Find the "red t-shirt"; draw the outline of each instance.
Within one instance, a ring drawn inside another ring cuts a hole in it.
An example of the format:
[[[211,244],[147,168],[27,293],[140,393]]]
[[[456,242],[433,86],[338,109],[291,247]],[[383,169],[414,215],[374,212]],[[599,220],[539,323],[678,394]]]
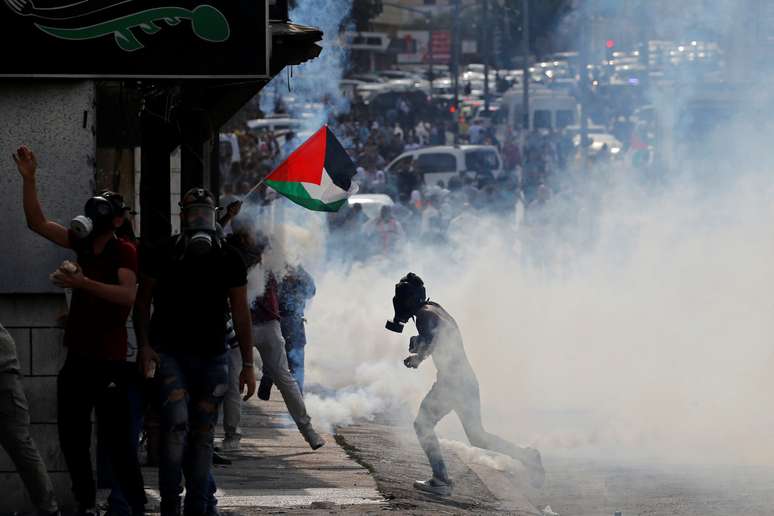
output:
[[[74,289],[64,336],[64,345],[72,352],[101,360],[127,360],[127,331],[126,324],[131,308],[106,301],[82,289]],[[79,240],[71,233],[70,238],[71,247],[75,250],[78,263],[86,277],[97,282],[115,285],[119,284],[118,271],[121,267],[137,273],[138,268],[136,247],[131,243],[122,239],[114,238],[107,243],[102,253],[95,255],[92,250],[91,239]]]
[[[280,321],[278,294],[278,287],[276,279],[273,273],[269,273],[266,282],[264,293],[260,296],[256,297],[251,310],[252,314],[252,319],[254,324],[260,324],[276,320]]]

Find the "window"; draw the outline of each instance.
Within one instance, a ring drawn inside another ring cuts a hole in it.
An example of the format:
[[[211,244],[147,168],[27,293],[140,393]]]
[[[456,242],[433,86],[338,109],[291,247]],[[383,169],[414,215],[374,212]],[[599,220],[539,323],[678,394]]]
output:
[[[432,153],[419,155],[417,159],[417,168],[420,173],[427,173],[456,172],[457,168],[456,159],[454,155],[449,153]]]
[[[573,111],[569,110],[560,110],[556,112],[556,123],[557,129],[563,129],[570,125],[574,125],[575,119]]]
[[[534,119],[533,123],[535,129],[550,129],[552,125],[551,122],[551,112],[547,110],[536,110],[533,115]]]
[[[467,170],[479,173],[486,172],[490,172],[499,169],[499,160],[496,152],[492,150],[472,150],[465,153],[465,165]]]
[[[391,173],[398,173],[409,172],[411,164],[413,160],[413,156],[407,156],[396,161],[390,168],[389,171]]]

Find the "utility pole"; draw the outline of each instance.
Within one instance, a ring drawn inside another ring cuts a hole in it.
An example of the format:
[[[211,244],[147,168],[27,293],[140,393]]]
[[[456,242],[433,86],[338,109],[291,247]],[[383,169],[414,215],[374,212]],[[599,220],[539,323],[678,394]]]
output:
[[[484,61],[484,103],[485,113],[488,113],[490,108],[489,79],[490,44],[489,46],[491,29],[489,21],[489,0],[483,0],[482,13],[482,21],[481,25],[483,50],[482,53]]]
[[[581,15],[581,33],[579,55],[579,82],[581,98],[580,127],[580,144],[582,165],[584,173],[587,171],[588,163],[588,115],[587,108],[589,92],[588,69],[590,47],[590,40],[592,17],[593,13],[590,12],[588,5],[583,8]]]
[[[431,19],[431,15],[428,13],[426,16],[426,20],[428,28],[428,50],[429,68],[428,72],[429,88],[429,96],[432,102],[433,91],[434,67],[433,69],[434,61],[433,36],[432,22]]]
[[[457,118],[459,115],[459,76],[461,52],[460,16],[461,8],[461,0],[454,0],[453,38],[452,44],[453,60],[453,75],[454,97],[453,104],[454,110],[453,114],[454,118],[454,143],[459,145],[459,132]]]
[[[530,53],[529,36],[529,0],[522,0],[522,39],[523,61],[522,65],[523,75],[523,103],[522,107],[523,113],[523,118],[522,122],[525,134],[530,130],[529,92],[529,83],[530,79],[529,72],[529,60]]]

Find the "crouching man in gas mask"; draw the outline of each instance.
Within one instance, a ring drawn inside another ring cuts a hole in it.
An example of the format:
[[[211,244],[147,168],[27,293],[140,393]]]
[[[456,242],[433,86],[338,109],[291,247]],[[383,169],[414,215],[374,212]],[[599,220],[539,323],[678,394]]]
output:
[[[423,282],[417,275],[410,273],[396,285],[394,298],[395,318],[387,323],[387,328],[400,334],[407,320],[415,317],[419,335],[411,337],[409,347],[410,356],[403,361],[407,368],[416,368],[431,355],[437,370],[437,380],[421,403],[414,425],[420,444],[428,458],[433,472],[433,477],[426,481],[415,481],[414,488],[441,496],[451,495],[452,483],[448,475],[434,428],[440,420],[452,411],[457,413],[471,445],[507,455],[522,462],[526,466],[531,484],[535,487],[542,487],[545,474],[539,452],[531,448],[521,448],[495,435],[486,432],[482,424],[479,388],[476,376],[466,356],[460,331],[454,319],[438,304],[428,300]]]
[[[256,383],[253,367],[251,322],[246,293],[246,268],[237,251],[218,237],[215,200],[211,192],[195,187],[184,194],[181,204],[182,235],[174,236],[142,258],[140,282],[134,313],[140,363],[147,378],[154,375],[154,365],[159,367],[162,429],[159,474],[162,515],[177,516],[180,512],[181,481],[184,474],[186,492],[183,511],[187,515],[204,515],[212,504],[210,498],[210,468],[212,459],[214,430],[220,405],[228,388],[228,357],[225,342],[227,312],[230,308],[242,358],[242,368],[239,376],[240,392],[247,386],[245,400],[254,394]],[[154,309],[151,319],[151,301]]]

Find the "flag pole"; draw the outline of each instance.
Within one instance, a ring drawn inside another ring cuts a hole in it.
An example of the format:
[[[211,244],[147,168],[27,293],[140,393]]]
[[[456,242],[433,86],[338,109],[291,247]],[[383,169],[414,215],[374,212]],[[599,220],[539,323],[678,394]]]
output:
[[[243,196],[242,201],[243,202],[254,192],[265,182],[267,176],[262,179],[253,187]]]

